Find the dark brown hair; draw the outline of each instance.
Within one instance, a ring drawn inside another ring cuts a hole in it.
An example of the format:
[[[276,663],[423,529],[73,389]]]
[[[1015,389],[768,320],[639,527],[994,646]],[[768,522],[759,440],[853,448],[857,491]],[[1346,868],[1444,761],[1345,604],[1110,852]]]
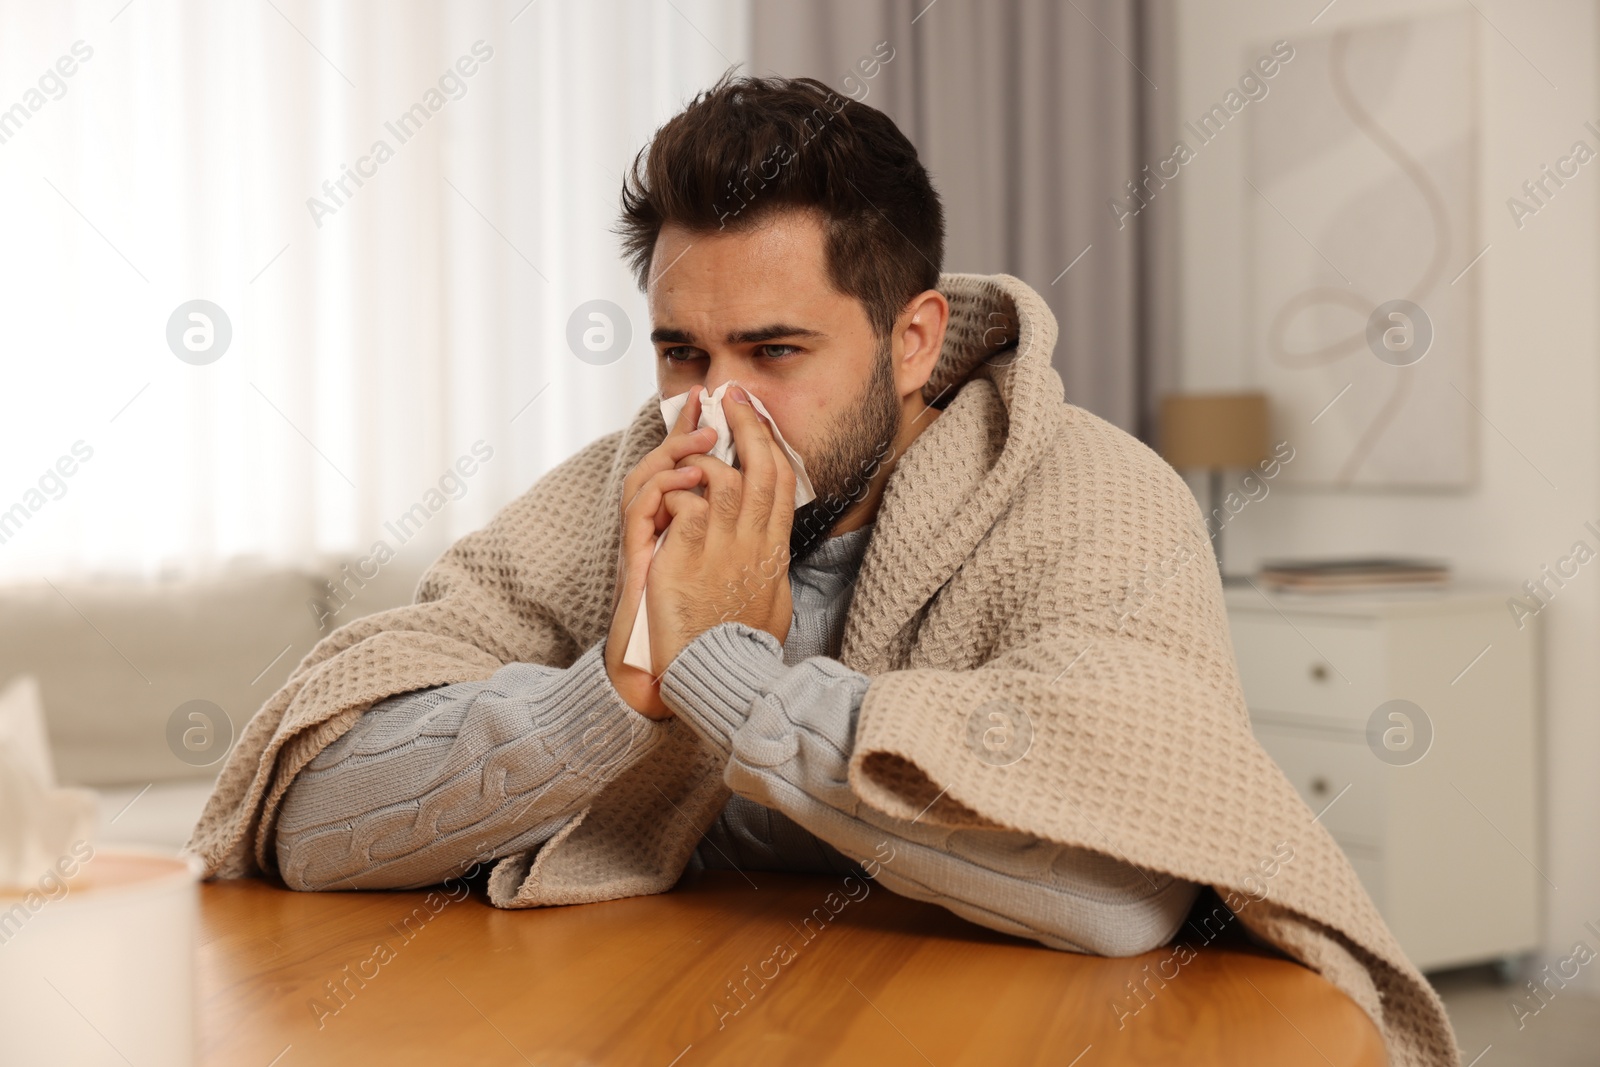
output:
[[[941,202],[913,145],[883,111],[838,95],[816,79],[735,77],[731,69],[662,127],[636,157],[622,188],[620,226],[624,254],[642,290],[647,287],[656,239],[667,222],[699,232],[749,226],[781,209],[813,209],[824,218],[828,272],[834,289],[861,300],[876,335],[887,339],[899,314],[914,296],[937,285],[942,262],[944,227]]]

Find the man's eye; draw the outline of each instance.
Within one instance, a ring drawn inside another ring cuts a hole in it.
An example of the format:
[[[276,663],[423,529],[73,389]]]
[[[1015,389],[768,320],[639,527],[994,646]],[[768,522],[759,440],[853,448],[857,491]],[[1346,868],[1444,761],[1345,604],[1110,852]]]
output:
[[[756,354],[762,358],[773,360],[785,359],[799,351],[798,346],[777,344],[758,345],[755,350]],[[675,362],[687,362],[698,358],[701,352],[693,346],[671,346],[661,350],[662,358]]]

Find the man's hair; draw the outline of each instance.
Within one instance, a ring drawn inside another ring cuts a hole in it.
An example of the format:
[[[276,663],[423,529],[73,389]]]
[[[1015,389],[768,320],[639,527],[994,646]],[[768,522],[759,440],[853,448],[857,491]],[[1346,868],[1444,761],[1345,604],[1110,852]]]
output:
[[[816,79],[735,77],[731,69],[662,127],[636,157],[622,187],[620,232],[625,257],[643,290],[647,288],[656,240],[664,224],[673,223],[698,233],[749,227],[781,210],[806,209],[818,212],[823,222],[828,275],[835,290],[861,300],[875,334],[886,340],[899,314],[916,294],[937,286],[942,261],[944,230],[941,202],[913,145],[883,111],[837,95]]]

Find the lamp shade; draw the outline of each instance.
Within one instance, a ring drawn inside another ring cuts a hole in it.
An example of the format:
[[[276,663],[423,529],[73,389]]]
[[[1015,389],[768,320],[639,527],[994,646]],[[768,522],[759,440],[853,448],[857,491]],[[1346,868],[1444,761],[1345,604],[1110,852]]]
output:
[[[1160,453],[1169,464],[1177,469],[1251,467],[1269,454],[1267,397],[1263,392],[1245,392],[1228,394],[1170,395],[1163,398],[1159,431]]]

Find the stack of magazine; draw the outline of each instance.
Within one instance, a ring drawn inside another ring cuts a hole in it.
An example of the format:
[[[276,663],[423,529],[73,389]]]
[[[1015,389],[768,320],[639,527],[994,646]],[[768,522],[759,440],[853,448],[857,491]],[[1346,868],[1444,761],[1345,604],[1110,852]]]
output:
[[[1277,591],[1318,593],[1413,588],[1441,587],[1448,584],[1450,571],[1447,563],[1432,560],[1375,557],[1371,558],[1314,561],[1275,561],[1264,563],[1260,571],[1261,580]]]

